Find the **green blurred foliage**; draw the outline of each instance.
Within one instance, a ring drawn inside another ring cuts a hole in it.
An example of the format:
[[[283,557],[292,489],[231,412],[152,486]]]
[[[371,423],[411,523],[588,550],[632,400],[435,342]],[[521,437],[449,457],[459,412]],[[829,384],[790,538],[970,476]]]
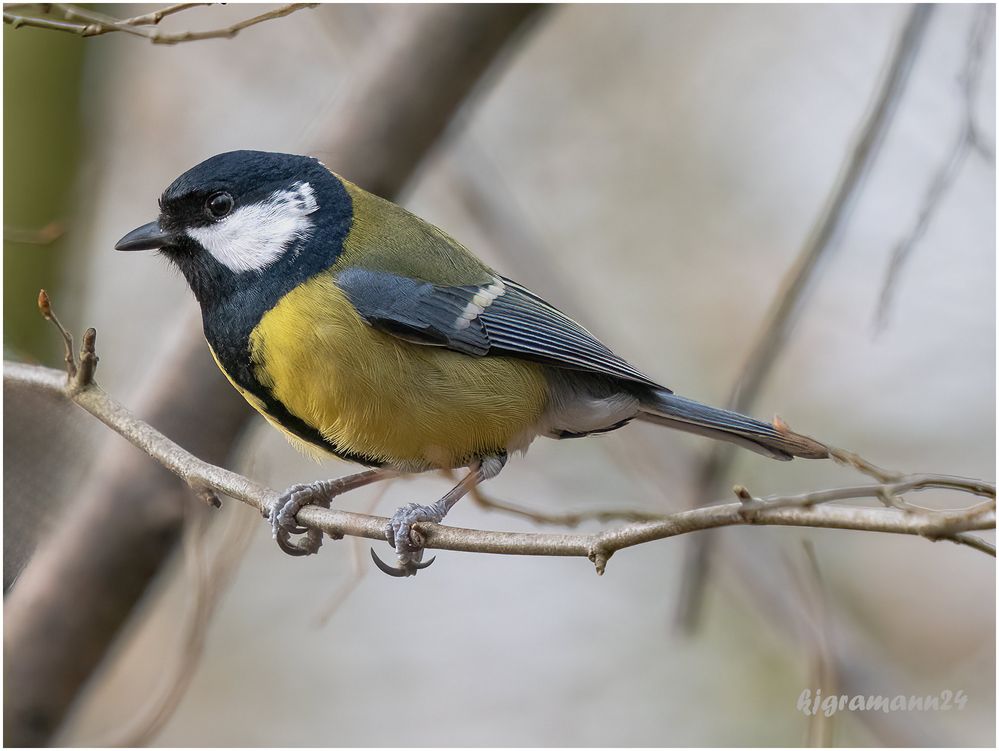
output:
[[[20,357],[43,358],[61,346],[37,312],[34,301],[41,286],[57,293],[61,264],[67,250],[65,235],[72,215],[71,194],[77,170],[80,142],[80,104],[83,57],[87,41],[69,34],[28,28],[16,29],[5,24],[3,31],[4,85],[4,309],[4,351]],[[64,232],[56,240],[47,242],[23,242],[33,236],[54,223]]]

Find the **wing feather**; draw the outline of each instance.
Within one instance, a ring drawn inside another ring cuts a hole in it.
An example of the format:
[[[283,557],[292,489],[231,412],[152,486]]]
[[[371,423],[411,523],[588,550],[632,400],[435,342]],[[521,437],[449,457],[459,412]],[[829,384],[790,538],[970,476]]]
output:
[[[474,356],[501,355],[533,360],[554,366],[611,376],[666,390],[616,355],[582,326],[521,285],[498,276],[489,285],[443,286],[386,273],[353,267],[340,273],[336,280],[363,319],[373,326],[391,334],[420,344],[442,346]]]

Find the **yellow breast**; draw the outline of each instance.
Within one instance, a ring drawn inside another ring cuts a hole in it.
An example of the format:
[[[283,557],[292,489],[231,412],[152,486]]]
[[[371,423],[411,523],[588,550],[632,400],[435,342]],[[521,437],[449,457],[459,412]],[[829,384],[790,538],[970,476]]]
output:
[[[547,386],[541,368],[533,363],[502,357],[477,358],[440,348],[410,343],[373,329],[360,318],[328,271],[295,288],[262,318],[250,336],[251,357],[256,366],[255,375],[289,411],[311,425],[338,446],[360,455],[407,469],[460,466],[479,455],[503,451],[536,424],[546,407]]]

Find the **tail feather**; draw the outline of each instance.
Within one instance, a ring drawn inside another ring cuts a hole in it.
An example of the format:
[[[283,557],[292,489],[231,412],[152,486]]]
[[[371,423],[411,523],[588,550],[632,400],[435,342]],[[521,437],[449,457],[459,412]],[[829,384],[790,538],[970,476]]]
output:
[[[650,399],[643,400],[638,418],[680,430],[730,442],[775,459],[789,460],[795,457],[816,458],[826,458],[828,453],[825,447],[812,439],[738,413],[705,405],[665,391],[655,391]]]

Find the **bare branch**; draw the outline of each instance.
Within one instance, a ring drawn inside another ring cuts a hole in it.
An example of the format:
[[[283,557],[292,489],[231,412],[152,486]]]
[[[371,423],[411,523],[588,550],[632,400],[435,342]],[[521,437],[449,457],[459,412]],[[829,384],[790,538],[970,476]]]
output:
[[[77,366],[75,358],[73,337],[61,323],[52,308],[50,298],[46,290],[40,289],[38,297],[38,309],[44,319],[53,323],[59,332],[64,344],[64,360],[68,378],[73,380],[77,374]]]
[[[894,492],[941,487],[990,497],[993,502],[964,509],[944,511],[904,511],[892,508],[870,508],[828,505],[835,501],[877,497],[887,486],[883,483],[825,490],[796,496],[775,496],[744,502],[710,505],[668,515],[660,520],[634,523],[623,527],[589,535],[518,533],[466,529],[426,523],[418,525],[428,548],[466,552],[550,556],[580,556],[589,558],[601,574],[613,552],[633,546],[701,530],[737,525],[770,525],[846,529],[917,535],[933,540],[948,539],[966,531],[995,529],[995,485],[984,481],[936,474],[899,475]],[[130,413],[95,384],[68,390],[61,372],[47,368],[4,361],[4,381],[64,394],[194,488],[209,488],[252,506],[265,514],[280,496],[277,492],[229,470],[202,461]],[[319,529],[335,538],[351,536],[383,541],[387,518],[310,506],[301,509],[297,518],[301,524]]]
[[[765,321],[727,400],[727,407],[738,412],[749,412],[804,308],[805,303],[823,264],[837,247],[890,126],[924,37],[932,6],[916,4],[910,12],[901,36],[892,53],[887,72],[877,90],[872,107],[830,193],[825,207],[794,264],[787,272]],[[689,550],[684,566],[683,581],[676,619],[681,628],[691,629],[698,616],[710,555],[711,536],[696,541]],[[716,442],[700,467],[694,493],[695,498],[716,497],[735,456],[732,446]]]
[[[538,524],[575,527],[587,521],[607,522],[614,521],[655,521],[665,519],[665,515],[625,509],[599,509],[587,511],[558,513],[548,513],[493,498],[477,487],[470,492],[470,496],[481,508],[502,512],[530,520]]]
[[[59,332],[63,340],[65,349],[64,360],[66,368],[69,388],[74,391],[87,387],[92,383],[99,358],[96,354],[96,332],[95,328],[89,328],[85,331],[80,353],[80,360],[78,365],[74,354],[73,337],[65,328],[56,316],[51,304],[51,300],[46,290],[41,289],[38,296],[38,308],[44,319],[52,322]]]
[[[148,14],[122,19],[117,19],[99,12],[79,6],[63,4],[13,5],[4,6],[4,21],[16,29],[25,26],[72,33],[84,37],[98,36],[114,32],[120,32],[144,38],[155,44],[172,44],[210,39],[227,39],[235,37],[241,30],[267,21],[286,16],[303,9],[316,7],[319,3],[298,3],[288,4],[219,29],[203,31],[163,32],[156,28],[165,17],[213,3],[183,3],[169,6]],[[12,10],[23,7],[40,9],[39,15],[17,15]],[[62,13],[63,21],[48,17],[54,12]]]
[[[953,534],[950,539],[954,542],[970,547],[993,557],[996,557],[996,546],[978,536],[965,532]]]
[[[727,406],[739,412],[750,409],[797,320],[822,264],[836,247],[851,217],[867,177],[875,163],[898,106],[923,39],[932,7],[918,4],[913,9],[893,55],[887,74],[877,93],[874,104],[831,191],[825,209],[818,219],[800,255],[784,279],[773,306],[730,395]]]
[[[963,100],[963,120],[948,154],[930,181],[913,226],[894,248],[885,274],[874,323],[876,332],[885,329],[898,280],[904,267],[942,205],[944,199],[954,184],[968,156],[976,150],[989,160],[994,160],[994,151],[976,125],[974,111],[976,98],[979,91],[986,43],[994,33],[993,17],[995,10],[993,5],[981,5],[977,12],[970,31],[966,58],[959,80],[961,84]]]
[[[4,22],[11,25],[15,29],[23,27],[31,27],[59,31],[63,31],[83,35],[84,28],[77,24],[68,23],[40,17],[22,16],[18,16],[5,10],[3,13],[3,18]]]
[[[202,3],[181,3],[165,7],[151,13],[122,20],[120,23],[130,25],[157,25],[166,17],[196,7],[209,6],[214,3],[204,2]]]

